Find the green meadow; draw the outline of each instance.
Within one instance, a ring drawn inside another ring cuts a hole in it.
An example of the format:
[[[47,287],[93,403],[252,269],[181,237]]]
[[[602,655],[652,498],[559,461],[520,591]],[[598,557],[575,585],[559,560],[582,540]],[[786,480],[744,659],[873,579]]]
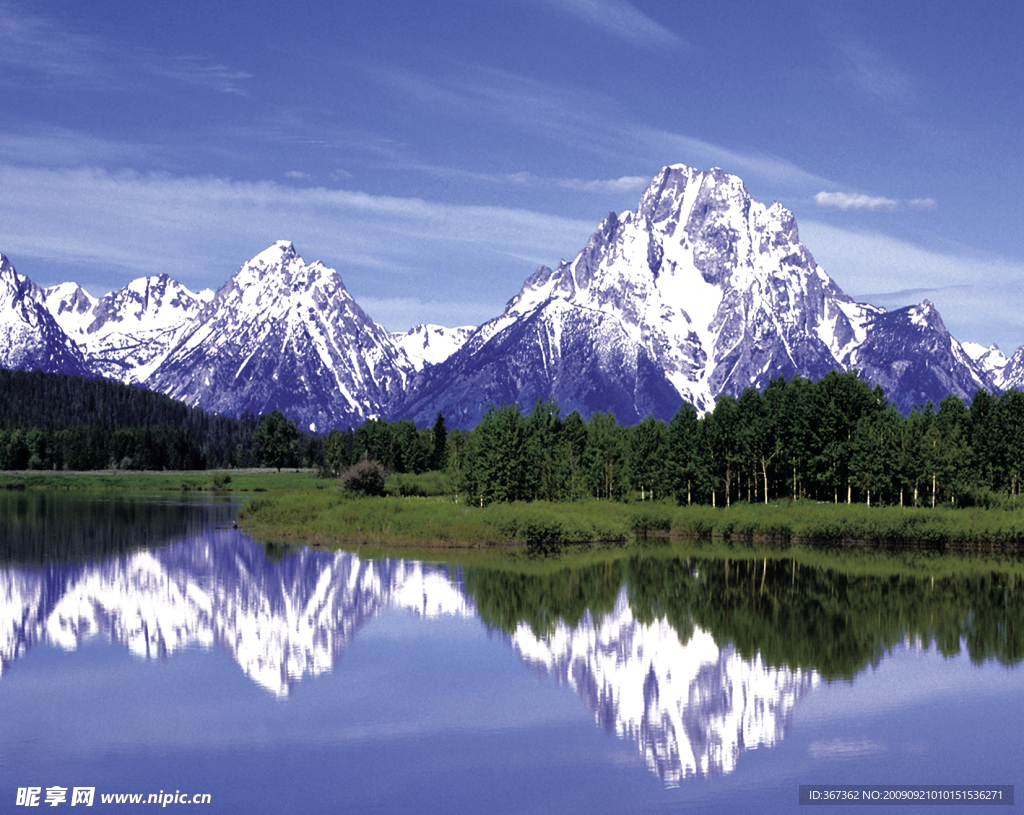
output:
[[[600,543],[615,545],[657,537],[792,544],[796,543],[863,544],[1016,550],[1024,541],[1024,510],[956,508],[869,507],[863,504],[834,504],[803,501],[757,504],[735,503],[731,507],[677,506],[669,502],[617,502],[593,499],[574,502],[506,502],[474,506],[440,496],[351,497],[332,487],[280,493],[248,499],[239,513],[239,526],[260,540],[346,547],[368,546],[386,549],[509,546],[526,545],[537,548]]]

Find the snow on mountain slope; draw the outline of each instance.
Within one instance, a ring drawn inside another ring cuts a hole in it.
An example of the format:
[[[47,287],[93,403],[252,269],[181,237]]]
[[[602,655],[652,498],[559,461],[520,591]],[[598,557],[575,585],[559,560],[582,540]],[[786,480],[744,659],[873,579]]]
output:
[[[825,274],[799,240],[794,216],[777,202],[768,207],[751,199],[740,179],[716,169],[704,172],[678,165],[662,169],[643,196],[636,212],[610,213],[577,257],[553,270],[542,266],[507,305],[503,314],[483,325],[456,354],[419,377],[406,409],[419,422],[441,410],[461,426],[474,425],[488,404],[516,401],[527,407],[534,399],[554,396],[564,410],[613,410],[621,422],[632,423],[650,413],[668,420],[684,399],[707,411],[721,393],[739,394],[746,386],[763,387],[772,377],[798,374],[816,378],[844,363],[865,339],[868,325],[883,310],[854,302]]]
[[[310,430],[358,423],[373,416],[386,414],[393,401],[402,393],[414,365],[385,330],[371,321],[349,294],[338,274],[318,261],[307,266],[290,242],[279,241],[246,263],[219,290],[146,383],[149,387],[208,410],[238,414],[245,410],[260,414],[278,408]]]
[[[969,341],[961,344],[962,349],[974,362],[979,369],[1000,389],[1008,387],[1001,381],[1010,359],[994,344],[987,348],[979,343]]]
[[[130,383],[144,383],[176,345],[202,309],[214,296],[209,289],[197,295],[166,275],[136,279],[121,289],[94,299],[76,284],[63,284],[44,290],[44,302],[64,330],[82,349],[93,371],[103,376]]]
[[[6,256],[0,254],[0,367],[11,369],[34,370],[75,374],[86,374],[89,369],[80,349],[66,334],[44,305],[42,291],[26,277],[18,274]]]
[[[392,332],[391,337],[400,348],[404,350],[417,371],[422,370],[426,364],[435,365],[442,362],[456,352],[477,329],[476,326],[463,326],[452,328],[431,324],[423,324],[403,332]]]

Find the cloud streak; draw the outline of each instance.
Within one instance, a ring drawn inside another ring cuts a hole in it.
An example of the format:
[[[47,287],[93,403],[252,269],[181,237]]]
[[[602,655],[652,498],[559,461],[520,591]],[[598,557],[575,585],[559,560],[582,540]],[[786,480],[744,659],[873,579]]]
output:
[[[829,192],[821,191],[814,196],[815,203],[820,207],[827,209],[836,209],[844,211],[859,210],[891,212],[905,207],[913,210],[924,211],[935,210],[938,205],[936,200],[932,198],[916,198],[904,202],[894,199],[863,194],[839,192]]]
[[[571,144],[574,150],[626,166],[646,166],[657,169],[667,163],[681,162],[704,167],[718,166],[741,175],[745,181],[763,180],[777,186],[802,191],[835,183],[788,161],[765,153],[744,152],[662,128],[635,124],[612,99],[598,92],[562,86],[478,66],[461,66],[457,77],[426,76],[388,66],[368,69],[373,78],[392,89],[396,89],[421,104],[469,113],[474,117],[487,116],[518,130],[524,130],[562,145]],[[562,186],[577,189],[591,181],[564,178]],[[602,182],[595,182],[588,190],[598,190]]]
[[[844,75],[847,80],[864,93],[885,101],[895,101],[904,99],[910,96],[913,90],[913,83],[909,75],[897,68],[873,50],[860,43],[847,43],[839,49],[844,62]]]
[[[655,21],[630,3],[623,0],[546,0],[544,6],[549,8],[553,7],[588,24],[602,29],[622,39],[637,45],[649,45],[667,47],[678,47],[688,45],[684,39],[669,29]]]
[[[414,292],[429,288],[442,299],[461,289],[462,296],[491,302],[492,316],[536,265],[558,262],[558,252],[573,256],[592,233],[595,223],[510,207],[457,205],[320,187],[295,187],[268,181],[242,182],[221,178],[171,177],[164,174],[117,173],[94,169],[31,168],[0,164],[0,248],[22,272],[33,278],[31,257],[56,264],[122,270],[125,278],[165,272],[193,287],[218,286],[245,260],[278,239],[292,239],[302,253],[319,258],[355,279],[363,292],[383,300],[396,290]],[[374,318],[394,329],[387,317],[374,314]]]
[[[814,196],[815,203],[824,208],[837,209],[844,211],[855,210],[884,211],[893,211],[897,209],[899,203],[895,200],[881,197],[839,192],[829,192],[821,191]]]
[[[117,91],[139,86],[144,77],[160,77],[222,93],[244,94],[246,81],[252,78],[252,74],[234,69],[204,57],[192,55],[171,55],[122,43],[114,43],[69,29],[50,19],[16,10],[11,3],[0,3],[0,40],[4,45],[0,50],[0,62],[7,70],[0,72],[0,84],[19,84],[24,74],[42,78],[54,85],[87,86],[92,90]]]
[[[624,176],[616,179],[598,179],[594,180],[564,179],[557,182],[560,187],[581,191],[607,193],[638,192],[646,188],[650,183],[651,179],[645,176]]]

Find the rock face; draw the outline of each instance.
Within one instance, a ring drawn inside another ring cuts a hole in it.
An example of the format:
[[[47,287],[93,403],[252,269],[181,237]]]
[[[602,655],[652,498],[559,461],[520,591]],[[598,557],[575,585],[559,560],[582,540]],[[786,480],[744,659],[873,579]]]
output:
[[[868,321],[865,340],[850,353],[847,365],[857,369],[868,380],[879,385],[904,414],[916,405],[922,405],[931,400],[936,406],[946,394],[952,393],[967,399],[980,388],[992,387],[994,381],[949,334],[933,304],[927,300],[919,305],[876,315]]]
[[[44,303],[42,291],[26,277],[19,275],[6,257],[0,254],[0,367],[19,370],[35,370],[52,373],[88,374],[90,369],[81,351],[62,329]]]
[[[449,427],[472,428],[489,406],[516,402],[527,411],[537,399],[555,398],[564,413],[612,411],[621,423],[634,423],[649,414],[668,420],[684,399],[707,411],[718,396],[765,385],[776,376],[818,378],[830,370],[858,370],[904,410],[953,393],[967,400],[979,387],[993,390],[1024,385],[1024,351],[1008,359],[998,349],[964,348],[952,338],[930,302],[890,312],[851,300],[816,263],[799,238],[795,217],[778,202],[767,206],[751,199],[741,180],[720,170],[700,171],[678,164],[659,171],[634,212],[610,213],[574,260],[538,269],[499,315],[478,328],[423,326],[391,335],[360,310],[336,272],[317,262],[307,266],[290,242],[280,241],[244,264],[218,292],[194,294],[166,276],[143,278],[97,300],[72,283],[41,291],[4,261],[0,276],[0,330],[7,341],[0,365],[98,375],[141,384],[212,411],[229,413],[283,411],[306,428],[319,430],[359,423],[371,417],[410,418],[422,425],[432,423],[441,410]]]
[[[97,299],[93,298],[76,284],[63,284],[43,290],[44,302],[63,329],[83,350],[93,372],[108,378],[135,384],[145,383],[176,345],[202,309],[213,297],[212,290],[195,294],[165,274],[136,279],[123,288]]]
[[[385,330],[371,321],[346,290],[339,275],[318,261],[307,266],[290,242],[280,241],[243,265],[201,311],[147,382],[147,386],[190,404],[214,411],[237,414],[246,410],[261,414],[277,408],[312,430],[356,424],[374,416],[386,414],[389,406],[402,392],[414,366]]]
[[[526,409],[537,398],[555,397],[563,410],[612,410],[623,423],[633,423],[650,413],[667,421],[684,399],[707,411],[722,393],[737,395],[747,386],[762,388],[775,376],[818,378],[830,370],[862,367],[870,380],[882,383],[902,408],[952,392],[967,398],[978,388],[992,383],[949,335],[931,304],[887,315],[882,309],[854,302],[823,272],[799,238],[794,216],[777,202],[767,207],[751,199],[740,179],[716,169],[706,172],[675,165],[659,172],[635,212],[608,215],[575,260],[537,271],[499,317],[483,325],[452,357],[419,377],[402,411],[422,424],[441,410],[454,424],[472,427],[489,405],[517,401]]]

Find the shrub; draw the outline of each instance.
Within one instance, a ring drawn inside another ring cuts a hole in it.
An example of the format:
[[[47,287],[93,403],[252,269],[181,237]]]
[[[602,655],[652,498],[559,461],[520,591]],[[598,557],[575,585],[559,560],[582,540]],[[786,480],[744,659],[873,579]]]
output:
[[[358,495],[373,496],[385,496],[385,475],[383,466],[375,460],[365,460],[344,471],[339,479],[339,485],[344,492]]]
[[[649,531],[668,532],[672,524],[672,509],[666,506],[652,505],[643,507],[634,508],[630,514],[629,519],[630,526],[640,537],[645,537]]]

